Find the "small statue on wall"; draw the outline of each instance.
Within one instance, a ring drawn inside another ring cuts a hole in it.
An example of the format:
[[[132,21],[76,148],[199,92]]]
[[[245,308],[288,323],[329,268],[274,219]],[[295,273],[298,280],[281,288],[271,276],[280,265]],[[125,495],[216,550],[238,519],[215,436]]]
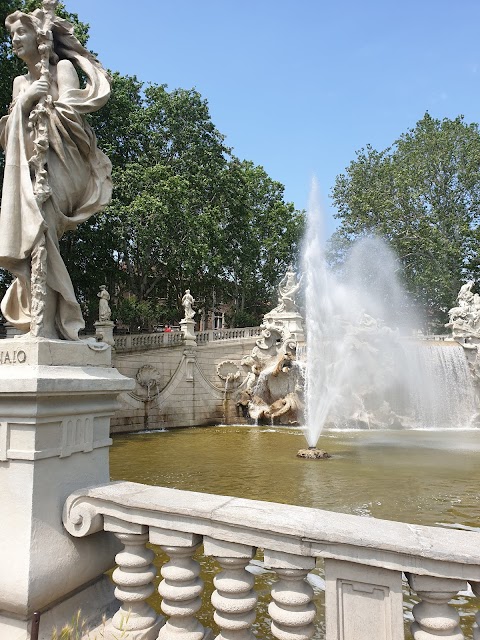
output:
[[[184,316],[185,320],[193,320],[195,313],[193,306],[196,302],[190,292],[190,289],[187,289],[182,299],[182,305],[184,308]]]
[[[107,290],[105,285],[101,285],[99,293],[96,295],[100,298],[99,303],[99,322],[106,322],[111,320],[111,309],[109,305],[110,295]]]

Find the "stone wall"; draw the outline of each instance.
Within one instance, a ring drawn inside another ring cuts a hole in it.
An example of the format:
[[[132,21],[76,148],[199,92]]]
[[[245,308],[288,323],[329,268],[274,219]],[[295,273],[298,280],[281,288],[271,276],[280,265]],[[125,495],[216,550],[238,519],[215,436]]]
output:
[[[124,375],[136,380],[136,386],[133,391],[121,394],[119,398],[120,407],[111,421],[112,433],[168,428],[239,422],[243,422],[242,418],[236,416],[235,404],[228,392],[226,403],[225,382],[217,373],[217,366],[227,362],[226,367],[240,370],[240,361],[243,356],[249,354],[255,344],[256,337],[234,340],[221,340],[203,343],[195,347],[187,347],[183,344],[176,344],[140,351],[117,353],[113,359],[113,365]]]

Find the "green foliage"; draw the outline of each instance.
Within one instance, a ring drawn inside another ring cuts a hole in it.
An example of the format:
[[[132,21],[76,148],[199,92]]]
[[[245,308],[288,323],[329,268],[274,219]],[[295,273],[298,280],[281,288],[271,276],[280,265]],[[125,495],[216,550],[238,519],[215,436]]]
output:
[[[131,297],[120,299],[116,305],[115,314],[115,320],[129,328],[133,332],[141,330],[151,331],[154,324],[158,322],[157,306],[149,300],[138,301],[133,295]]]
[[[230,316],[227,317],[229,327],[250,327],[259,325],[260,320],[259,316],[245,311],[237,310]]]
[[[52,640],[82,640],[86,632],[86,626],[85,622],[82,618],[80,609],[73,617],[70,623],[66,625],[60,630],[54,629],[52,637]]]
[[[466,279],[474,279],[480,276],[478,255],[480,196],[480,134],[477,124],[466,124],[462,118],[437,120],[427,114],[412,129],[403,134],[390,148],[379,152],[369,146],[359,151],[343,175],[338,176],[333,191],[333,199],[338,211],[339,227],[332,239],[330,250],[331,261],[335,264],[342,264],[347,251],[355,240],[366,235],[377,235],[386,239],[401,261],[406,286],[419,306],[425,309],[430,328],[442,326],[445,321],[445,313],[454,303],[460,285]]]
[[[95,224],[100,227],[98,233],[111,234],[111,257],[102,256],[103,272],[113,279],[120,298],[133,295],[137,302],[149,301],[159,323],[180,317],[180,301],[186,288],[191,287],[197,300],[211,309],[215,300],[232,304],[240,310],[258,314],[264,312],[271,290],[290,261],[295,260],[303,227],[303,215],[283,200],[283,186],[269,178],[262,168],[235,158],[224,142],[224,138],[211,121],[207,103],[196,90],[177,89],[170,92],[162,85],[143,86],[137,79],[117,75],[113,75],[112,98],[106,107],[92,117],[100,145],[108,153],[114,164],[114,190],[111,204]],[[78,230],[78,241],[97,232],[87,226]],[[91,279],[88,274],[82,278],[84,283],[98,279],[98,271],[93,267]],[[78,251],[72,247],[73,264],[67,266],[75,271]],[[158,307],[157,299],[165,299],[165,307]],[[143,324],[132,318],[131,325]]]
[[[195,90],[176,89],[169,92],[165,85],[144,85],[135,77],[125,77],[113,72],[111,98],[101,110],[87,116],[97,135],[99,146],[112,161],[114,190],[111,205],[61,239],[61,250],[89,327],[96,318],[98,306],[97,291],[104,283],[112,294],[112,309],[119,305],[118,316],[133,328],[178,319],[181,315],[181,300],[184,290],[190,287],[196,299],[207,309],[213,309],[216,303],[227,303],[240,312],[258,317],[267,310],[272,291],[289,263],[296,260],[303,227],[303,214],[284,201],[283,186],[269,177],[262,167],[235,158],[210,118],[207,101]],[[8,34],[3,27],[0,36],[0,107],[6,112],[10,101],[13,78],[23,71],[22,63],[12,55]],[[4,0],[2,20],[15,9],[30,10],[41,4],[39,0]],[[77,36],[85,44],[89,28],[61,5],[59,13],[74,23]],[[0,279],[0,288],[5,288],[9,276],[5,275],[5,283]]]
[[[293,204],[284,202],[284,186],[269,177],[263,168],[248,161],[241,162],[234,158],[229,164],[227,193],[229,194],[229,205],[226,210],[227,214],[221,224],[221,244],[223,248],[222,258],[219,266],[229,287],[229,299],[233,300],[238,311],[248,311],[258,317],[268,310],[271,296],[274,286],[285,272],[289,264],[297,261],[305,222],[303,213],[295,210]]]
[[[105,638],[106,632],[106,621],[104,618],[99,633],[88,632],[86,621],[82,618],[81,609],[72,617],[71,622],[64,626],[61,630],[54,629],[51,640],[101,640]],[[107,635],[113,640],[121,640],[126,638],[128,634],[127,628],[130,613],[120,620],[120,629],[116,632],[112,633],[110,628]]]

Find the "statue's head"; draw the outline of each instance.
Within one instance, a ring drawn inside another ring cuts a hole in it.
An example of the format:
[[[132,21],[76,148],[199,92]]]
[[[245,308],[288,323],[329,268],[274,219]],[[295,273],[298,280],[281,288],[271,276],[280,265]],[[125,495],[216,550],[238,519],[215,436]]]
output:
[[[74,35],[74,28],[72,24],[66,20],[55,15],[51,24],[51,28],[53,36],[53,47],[50,51],[50,55],[49,60],[50,64],[56,64],[60,58],[72,58],[71,52],[74,52],[82,56],[86,57],[97,65],[99,64],[89,51],[87,51]],[[16,55],[24,60],[23,53],[15,51],[15,34],[24,29],[26,33],[21,35],[27,38],[32,39],[32,43],[35,42],[37,54],[40,47],[45,41],[44,27],[45,17],[45,12],[41,9],[37,9],[30,13],[25,13],[21,11],[16,11],[6,17],[5,24],[12,37],[12,42]]]
[[[17,11],[7,17],[5,23],[11,35],[12,47],[16,56],[25,61],[28,61],[39,57],[39,46],[40,26],[33,15]]]

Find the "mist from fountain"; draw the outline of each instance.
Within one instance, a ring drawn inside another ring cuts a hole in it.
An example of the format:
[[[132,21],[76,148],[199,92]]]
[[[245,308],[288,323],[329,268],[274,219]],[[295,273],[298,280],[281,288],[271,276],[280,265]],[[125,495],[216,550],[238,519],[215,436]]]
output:
[[[313,183],[307,217],[307,229],[303,251],[306,307],[306,395],[305,436],[310,447],[315,446],[325,425],[337,428],[464,428],[469,426],[475,413],[475,396],[467,361],[461,347],[453,345],[426,345],[412,339],[415,329],[420,326],[419,319],[399,280],[400,267],[396,258],[385,242],[377,238],[366,238],[354,245],[340,271],[334,274],[327,267],[322,229],[322,214],[319,202],[318,186]]]

